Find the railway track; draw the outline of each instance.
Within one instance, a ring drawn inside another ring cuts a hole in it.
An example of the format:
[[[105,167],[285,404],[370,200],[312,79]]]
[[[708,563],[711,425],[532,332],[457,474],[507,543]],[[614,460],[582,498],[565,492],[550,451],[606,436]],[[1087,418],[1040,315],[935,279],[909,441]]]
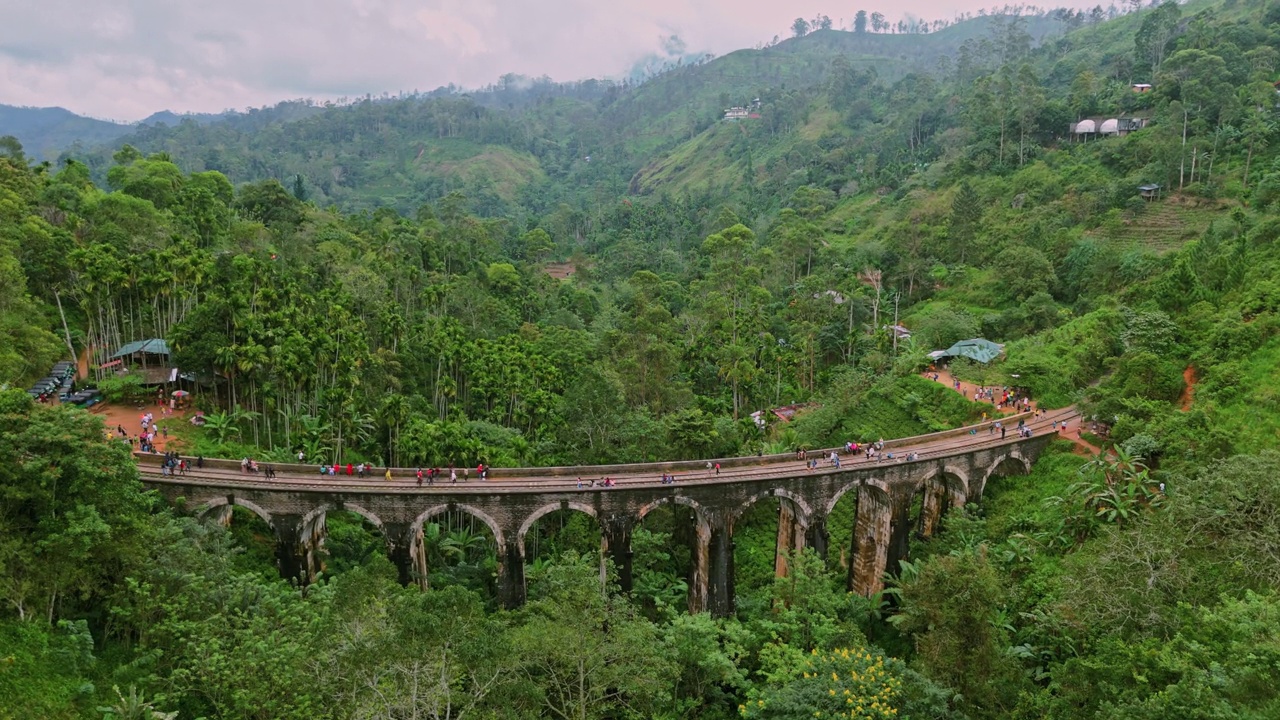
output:
[[[482,481],[476,478],[453,483],[446,479],[418,486],[412,469],[393,467],[393,480],[387,481],[380,476],[363,479],[343,475],[324,480],[302,471],[278,472],[274,480],[261,479],[261,475],[220,468],[191,469],[186,475],[163,475],[159,466],[160,455],[137,454],[140,471],[147,483],[183,485],[201,484],[232,489],[243,489],[421,495],[466,493],[487,494],[533,493],[569,489],[578,490],[579,476],[583,484],[581,492],[609,492],[629,486],[661,484],[661,474],[668,472],[660,462],[630,466],[584,466],[577,468],[556,468],[553,475],[545,468],[504,469],[501,476]],[[886,450],[875,460],[840,454],[841,470],[862,469],[939,460],[987,448],[1018,444],[1021,439],[1014,433],[1003,439],[987,430],[991,422],[968,427],[972,432],[957,435],[955,430],[886,442]],[[723,467],[719,473],[706,469],[669,471],[678,486],[727,484],[829,473],[834,468],[828,459],[834,447],[810,453],[818,459],[818,468],[809,468],[804,460],[769,458],[733,458],[734,467]],[[1053,427],[1067,421],[1078,427],[1081,416],[1074,407],[1046,412],[1043,417],[1015,416],[1002,419],[1011,424],[1024,417],[1035,436],[1055,431]],[[598,484],[607,476],[616,484],[609,488]]]

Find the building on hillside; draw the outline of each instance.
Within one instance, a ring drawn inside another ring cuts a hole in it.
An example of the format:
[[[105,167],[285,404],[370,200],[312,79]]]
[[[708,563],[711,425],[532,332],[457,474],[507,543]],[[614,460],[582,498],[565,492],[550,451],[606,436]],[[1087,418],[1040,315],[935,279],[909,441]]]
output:
[[[1152,85],[1148,83],[1136,83],[1131,86],[1133,92],[1138,93],[1146,93],[1152,91]]]
[[[724,116],[724,120],[738,121],[744,119],[758,119],[761,117],[759,113],[761,102],[759,98],[755,98],[752,102],[745,106],[734,106],[725,110]]]
[[[1106,117],[1086,118],[1070,125],[1070,132],[1077,137],[1087,137],[1091,135],[1108,136],[1121,136],[1146,127],[1150,118],[1134,116]]]
[[[1138,186],[1138,190],[1142,198],[1148,201],[1156,200],[1160,198],[1161,187],[1159,184],[1149,183]]]
[[[767,423],[766,415],[771,414],[777,418],[782,422],[790,422],[799,413],[807,409],[819,407],[818,403],[798,403],[771,409],[768,411],[759,411],[753,412],[750,416],[756,425],[761,428],[765,427]]]

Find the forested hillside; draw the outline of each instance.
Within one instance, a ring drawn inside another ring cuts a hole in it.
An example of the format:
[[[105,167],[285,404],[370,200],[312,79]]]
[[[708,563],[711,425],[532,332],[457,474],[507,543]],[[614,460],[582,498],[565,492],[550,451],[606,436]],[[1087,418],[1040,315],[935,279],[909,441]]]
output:
[[[1023,477],[993,479],[984,500],[948,514],[942,535],[918,543],[883,596],[847,594],[848,529],[823,560],[808,550],[774,580],[775,500],[758,503],[735,530],[739,612],[730,619],[683,615],[686,551],[671,517],[657,513],[636,533],[636,590],[601,592],[595,566],[600,536],[587,516],[566,511],[535,529],[526,609],[495,609],[493,540],[460,518],[428,527],[432,591],[398,587],[375,528],[354,516],[330,523],[326,575],[305,590],[277,579],[266,526],[237,514],[230,528],[188,519],[144,492],[126,451],[85,411],[34,404],[19,390],[0,393],[0,717],[231,717],[480,717],[1273,718],[1280,714],[1280,578],[1274,558],[1280,543],[1280,378],[1280,165],[1276,81],[1280,74],[1280,9],[1257,1],[1152,6],[1112,19],[1098,11],[985,17],[922,35],[824,31],[667,72],[640,85],[545,84],[324,107],[295,102],[213,125],[144,130],[119,147],[38,166],[12,140],[0,144],[0,381],[19,389],[72,352],[96,366],[128,340],[166,338],[209,423],[170,426],[187,455],[419,465],[546,465],[751,455],[954,428],[994,410],[923,376],[927,352],[976,335],[1005,344],[1005,356],[990,366],[956,360],[950,371],[974,385],[1024,387],[1042,408],[1079,404],[1088,418]],[[150,396],[132,374],[98,384],[112,402]],[[1072,132],[1087,118],[1135,120],[1132,132]],[[793,421],[756,424],[752,412],[806,403]],[[723,121],[723,109],[758,99],[757,118]]]

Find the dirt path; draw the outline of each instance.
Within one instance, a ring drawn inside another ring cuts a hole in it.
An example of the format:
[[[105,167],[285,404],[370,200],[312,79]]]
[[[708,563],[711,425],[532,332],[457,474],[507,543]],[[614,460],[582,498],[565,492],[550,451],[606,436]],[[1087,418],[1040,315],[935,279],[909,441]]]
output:
[[[116,428],[121,426],[129,436],[136,439],[141,431],[140,421],[143,414],[149,412],[154,413],[157,427],[163,429],[172,429],[176,424],[188,422],[194,411],[190,409],[176,410],[170,415],[163,415],[161,406],[154,403],[131,406],[101,403],[90,409],[91,414],[102,417],[110,437],[117,437]],[[154,443],[158,451],[163,452],[167,450],[182,450],[184,444],[179,438],[159,432],[155,438]]]
[[[1183,376],[1185,387],[1180,400],[1181,410],[1185,412],[1191,409],[1194,398],[1194,388],[1198,381],[1198,376],[1194,366],[1188,365],[1184,371]]]
[[[1069,427],[1067,433],[1058,431],[1058,436],[1072,442],[1074,446],[1074,453],[1083,456],[1094,457],[1103,451],[1082,438],[1080,433],[1081,429],[1081,421],[1077,420],[1073,427]],[[943,368],[935,371],[939,377],[937,381],[956,390],[954,377],[947,369]],[[967,398],[972,399],[979,386],[961,381],[958,391]],[[1003,410],[995,409],[993,416],[1015,414],[1016,410],[1007,408]],[[927,379],[932,379],[933,372],[928,372],[923,374]],[[984,398],[979,401],[994,405],[994,403]],[[1192,386],[1193,381],[1188,381],[1188,389]],[[1189,374],[1193,370],[1188,368]],[[1184,402],[1190,403],[1189,399]]]
[[[1074,446],[1073,452],[1078,455],[1089,457],[1095,457],[1104,451],[1080,437],[1077,431],[1075,435],[1059,433],[1060,437],[1070,440]]]
[[[955,378],[946,368],[941,368],[935,371],[923,373],[924,378],[932,380],[935,372],[938,376],[938,382],[956,391]],[[957,391],[968,399],[973,399],[980,386],[974,384],[961,381]],[[997,409],[993,401],[983,398],[978,401],[992,406],[991,416],[1010,415],[1017,412],[1014,408]]]
[[[77,377],[82,380],[89,378],[90,374],[90,366],[89,361],[91,348],[84,348],[77,359]]]

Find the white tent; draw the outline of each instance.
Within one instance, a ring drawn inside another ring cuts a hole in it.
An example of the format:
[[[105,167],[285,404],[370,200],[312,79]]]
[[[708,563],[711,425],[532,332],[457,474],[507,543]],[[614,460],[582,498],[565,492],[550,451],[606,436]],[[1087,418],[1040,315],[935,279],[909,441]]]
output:
[[[1119,135],[1119,121],[1115,118],[1104,120],[1099,130],[1100,134]]]
[[[1079,122],[1075,127],[1075,133],[1080,134],[1094,133],[1098,131],[1095,122],[1092,120],[1087,119]]]

